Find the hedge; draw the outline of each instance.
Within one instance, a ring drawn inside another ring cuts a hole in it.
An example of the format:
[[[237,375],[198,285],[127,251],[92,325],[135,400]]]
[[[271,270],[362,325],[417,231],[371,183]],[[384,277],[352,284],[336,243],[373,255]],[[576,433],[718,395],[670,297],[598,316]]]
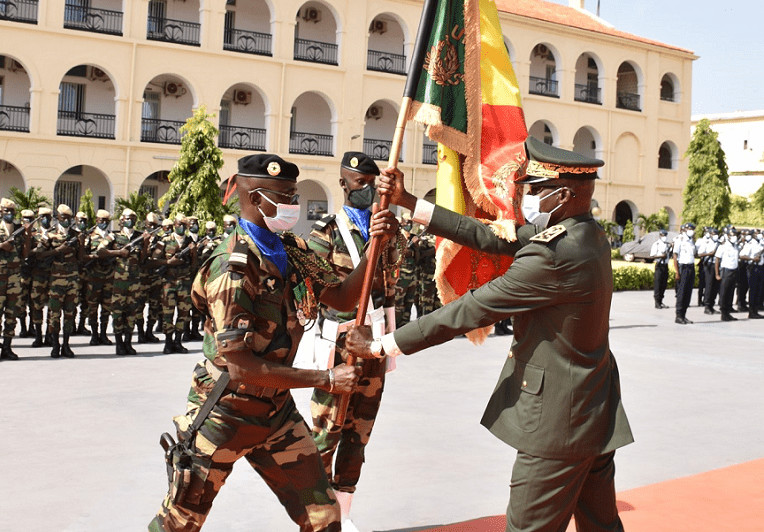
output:
[[[613,277],[614,291],[635,290],[644,290],[653,288],[654,270],[654,264],[641,264],[613,262]],[[675,272],[673,264],[669,263],[669,271],[667,289],[673,289],[675,285]],[[696,265],[695,287],[698,287],[697,263]]]

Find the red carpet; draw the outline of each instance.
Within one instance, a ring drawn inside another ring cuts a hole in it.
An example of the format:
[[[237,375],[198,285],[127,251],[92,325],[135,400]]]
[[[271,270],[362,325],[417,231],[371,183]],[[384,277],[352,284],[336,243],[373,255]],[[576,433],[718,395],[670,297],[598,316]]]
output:
[[[758,532],[764,530],[764,458],[754,461],[704,473],[621,492],[617,496],[619,512],[626,532]],[[501,515],[473,520],[429,529],[424,532],[505,532],[505,517]],[[572,521],[567,531],[576,531]]]

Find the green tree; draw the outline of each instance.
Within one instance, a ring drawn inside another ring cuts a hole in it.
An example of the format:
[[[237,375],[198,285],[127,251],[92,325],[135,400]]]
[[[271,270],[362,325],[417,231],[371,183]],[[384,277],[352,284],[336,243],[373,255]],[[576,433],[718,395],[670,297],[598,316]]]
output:
[[[756,207],[754,198],[750,200],[741,196],[731,195],[731,202],[730,223],[736,226],[749,227],[760,227],[764,226],[764,211]]]
[[[612,221],[601,219],[597,220],[597,222],[602,228],[606,234],[611,243],[616,239],[617,235],[615,231],[617,224]]]
[[[120,218],[124,210],[128,208],[134,211],[137,217],[136,228],[142,230],[143,228],[145,219],[148,213],[152,211],[154,206],[153,199],[150,195],[142,194],[136,191],[130,193],[127,198],[118,198],[115,203],[115,211],[112,218],[116,220]]]
[[[628,220],[625,225],[622,237],[622,242],[624,243],[635,240],[634,226],[631,220]]]
[[[643,235],[650,232],[656,231],[663,228],[667,228],[669,218],[668,213],[664,207],[661,210],[648,216],[641,214],[638,215],[637,223],[636,225],[640,228]]]
[[[32,210],[36,213],[40,207],[49,207],[53,204],[50,199],[40,193],[41,189],[40,187],[31,187],[26,193],[17,188],[12,186],[10,189],[10,199],[16,203],[18,213],[22,210]]]
[[[751,203],[754,209],[760,214],[764,215],[764,183],[751,197]]]
[[[80,210],[86,214],[88,222],[88,227],[92,227],[95,223],[96,213],[95,207],[93,201],[93,195],[92,190],[88,188],[81,197],[80,202]]]
[[[174,166],[169,175],[170,187],[167,193],[159,199],[159,207],[164,209],[166,204],[170,204],[169,217],[181,213],[187,216],[194,215],[201,220],[214,220],[220,227],[225,213],[223,208],[219,185],[219,170],[224,164],[221,150],[215,145],[218,131],[208,119],[211,115],[207,114],[205,106],[201,106],[180,130],[183,135],[179,160]]]
[[[699,226],[708,226],[721,227],[729,223],[729,218],[731,205],[727,166],[724,153],[718,140],[718,134],[712,130],[707,119],[703,119],[697,124],[692,139],[685,155],[689,157],[689,170],[690,174],[683,193],[684,205],[682,217],[685,222],[692,222]]]

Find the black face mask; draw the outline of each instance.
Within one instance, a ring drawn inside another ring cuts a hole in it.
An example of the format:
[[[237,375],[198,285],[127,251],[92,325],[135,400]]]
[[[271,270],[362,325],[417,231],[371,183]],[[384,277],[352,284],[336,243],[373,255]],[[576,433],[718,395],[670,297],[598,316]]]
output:
[[[3,220],[8,223],[12,223],[14,218],[14,214],[12,213],[5,213],[3,216]]]
[[[199,231],[199,226],[195,224],[190,226],[189,231],[192,233],[198,233]]]
[[[51,224],[51,219],[47,217],[43,217],[40,222],[43,228],[49,228]]]
[[[367,209],[372,206],[376,192],[376,187],[370,184],[366,184],[363,188],[350,191],[348,195],[348,200],[353,207],[359,209]]]
[[[208,231],[206,235],[209,239],[214,238],[215,234],[215,232],[213,231]]]

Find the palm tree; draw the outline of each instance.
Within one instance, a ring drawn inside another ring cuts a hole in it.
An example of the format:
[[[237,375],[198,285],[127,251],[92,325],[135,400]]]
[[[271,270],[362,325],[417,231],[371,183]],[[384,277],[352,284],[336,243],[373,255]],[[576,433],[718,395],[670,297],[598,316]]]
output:
[[[115,202],[115,211],[113,217],[115,220],[120,218],[123,211],[128,208],[134,211],[137,216],[136,228],[142,230],[145,218],[154,208],[153,198],[149,195],[145,194],[140,194],[137,190],[130,193],[127,198],[117,198]]]
[[[637,225],[641,230],[643,235],[666,227],[668,220],[668,215],[663,208],[662,212],[654,213],[648,216],[642,214],[638,214]]]
[[[22,210],[31,210],[37,213],[39,208],[51,206],[52,203],[50,199],[40,193],[41,189],[40,187],[31,187],[26,193],[16,187],[12,186],[10,189],[10,198],[16,205],[19,212]]]
[[[80,210],[86,214],[88,221],[88,226],[91,226],[95,223],[96,213],[95,207],[93,201],[93,195],[92,190],[88,188],[81,197],[80,202]]]

